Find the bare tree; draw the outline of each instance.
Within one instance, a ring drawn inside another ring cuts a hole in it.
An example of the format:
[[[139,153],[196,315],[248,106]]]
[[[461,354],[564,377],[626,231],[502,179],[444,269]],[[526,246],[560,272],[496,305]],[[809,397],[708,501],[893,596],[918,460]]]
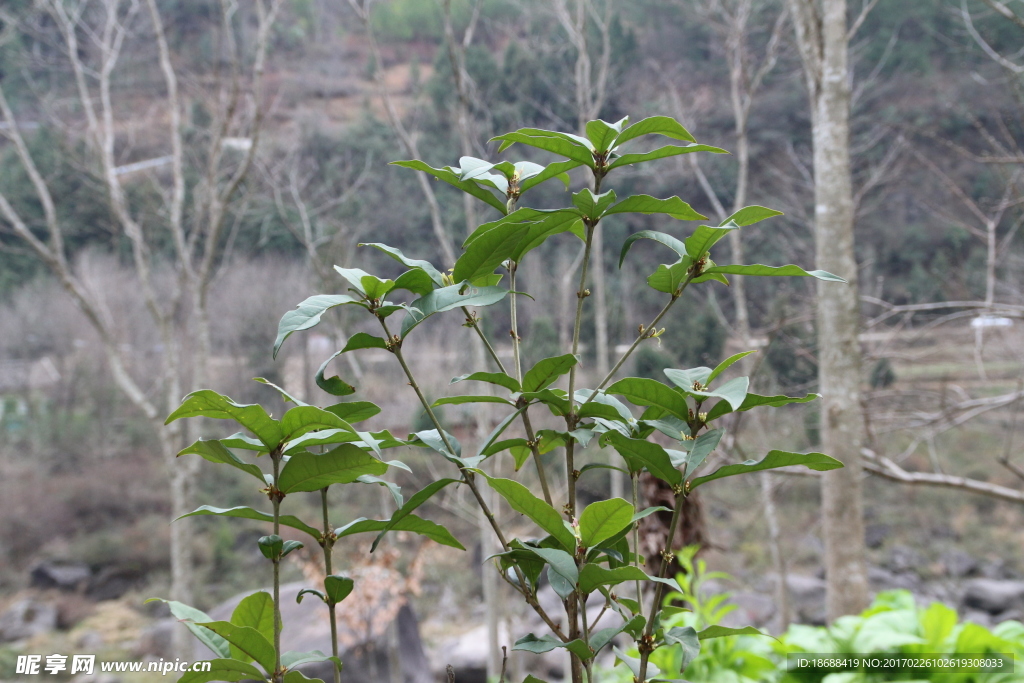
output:
[[[64,236],[69,227],[57,209],[60,201],[43,175],[0,84],[0,109],[5,125],[0,133],[8,139],[44,211],[45,237],[38,237],[21,211],[0,191],[0,216],[59,280],[99,335],[115,384],[150,422],[158,436],[162,455],[169,468],[172,514],[177,517],[191,510],[190,484],[199,461],[191,458],[187,466],[174,465],[176,455],[193,435],[184,433],[177,423],[165,428],[162,422],[188,389],[204,386],[211,349],[207,294],[222,258],[227,219],[255,156],[264,116],[263,74],[268,42],[281,0],[258,0],[253,6],[258,26],[255,39],[244,56],[233,35],[240,20],[236,3],[221,3],[221,57],[228,66],[213,88],[201,88],[195,95],[213,108],[214,122],[198,163],[187,152],[182,117],[187,101],[180,88],[181,76],[168,42],[164,20],[155,0],[105,0],[101,3],[45,1],[39,7],[60,32],[59,50],[66,62],[82,119],[52,120],[60,131],[85,127],[81,136],[120,231],[130,244],[139,297],[144,301],[164,347],[159,368],[134,367],[117,334],[118,321],[74,271]],[[155,183],[162,200],[158,216],[134,205],[124,185],[126,175],[118,157],[121,120],[131,105],[115,102],[114,73],[125,64],[124,48],[139,49],[143,41],[155,41],[167,112],[165,146],[169,150],[170,183]],[[191,523],[185,519],[171,526],[172,597],[189,602],[192,582]],[[159,256],[153,242],[158,225],[172,245],[168,257],[177,278],[172,291],[164,291],[153,270]],[[182,657],[187,656],[187,633],[175,644]],[[192,207],[185,206],[189,190],[194,198]],[[190,185],[189,175],[201,178]]]
[[[853,231],[855,212],[850,159],[850,81],[847,44],[876,0],[867,3],[852,26],[848,25],[846,0],[789,0],[799,52],[803,63],[813,128],[816,265],[847,279],[848,286],[819,286],[817,312],[820,390],[822,394],[821,429],[822,448],[844,462],[844,468],[822,476],[822,513],[827,585],[826,612],[829,620],[861,611],[869,601],[864,539],[861,449],[865,438],[860,402],[861,352],[859,345],[860,313]]]

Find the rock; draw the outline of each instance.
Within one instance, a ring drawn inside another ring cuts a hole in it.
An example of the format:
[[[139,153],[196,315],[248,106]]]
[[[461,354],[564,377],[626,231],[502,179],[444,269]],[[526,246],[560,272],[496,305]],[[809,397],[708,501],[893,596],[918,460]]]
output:
[[[173,641],[174,630],[181,627],[176,618],[164,618],[148,626],[141,631],[133,652],[138,657],[151,656],[170,660],[174,658]]]
[[[942,554],[941,559],[947,575],[954,578],[961,578],[978,575],[980,569],[978,561],[973,555],[958,549],[953,549]]]
[[[900,573],[915,571],[919,568],[925,565],[925,559],[920,553],[913,549],[902,545],[896,545],[891,548],[883,565],[887,569],[893,572]]]
[[[775,615],[777,610],[774,600],[766,594],[751,592],[740,591],[732,594],[730,602],[738,607],[723,618],[722,625],[737,628],[749,625],[757,627],[765,627]]]
[[[131,589],[144,581],[145,576],[137,567],[111,566],[102,569],[90,582],[86,592],[87,596],[96,601],[113,600],[119,598]]]
[[[868,524],[865,529],[865,543],[868,548],[876,549],[882,546],[886,538],[889,534],[890,529],[888,525],[882,524]]]
[[[824,625],[826,621],[825,616],[825,598],[826,584],[824,580],[811,576],[788,574],[786,579],[793,610],[800,622],[815,625]]]
[[[1024,609],[1024,581],[979,578],[966,581],[962,603],[964,607],[982,611],[989,615],[995,615],[1013,609]]]
[[[0,642],[9,642],[29,638],[52,631],[57,627],[58,611],[55,606],[30,598],[24,598],[14,603],[0,618]]]
[[[920,579],[916,574],[909,572],[898,573],[881,568],[872,566],[868,568],[868,576],[871,587],[876,592],[881,591],[901,589],[909,590],[915,594],[919,592],[921,588],[921,583]]]
[[[67,591],[76,591],[84,589],[88,584],[92,576],[92,572],[88,565],[77,563],[67,563],[47,560],[37,564],[30,572],[30,578],[31,586],[35,588],[50,589],[56,588]]]
[[[390,667],[393,654],[397,659],[403,683],[433,683],[429,664],[422,645],[417,618],[409,605],[405,603],[397,612],[394,622],[385,625],[384,631],[368,639],[362,634],[354,633],[339,619],[339,655],[343,663],[343,679],[353,681],[390,680]],[[326,654],[331,653],[330,630],[327,608],[310,596],[299,605],[295,601],[300,590],[314,587],[303,582],[281,585],[281,611],[284,624],[281,645],[283,651],[307,651],[318,650]],[[208,613],[213,620],[229,620],[234,609],[242,599],[251,593],[242,593],[211,609]],[[331,664],[319,663],[298,667],[308,676],[331,680]],[[204,645],[197,643],[197,659],[208,659],[212,654]],[[392,648],[393,632],[397,632],[397,643]],[[358,643],[359,646],[345,647],[345,642]],[[345,609],[344,603],[338,612]],[[368,609],[372,613],[372,604]]]

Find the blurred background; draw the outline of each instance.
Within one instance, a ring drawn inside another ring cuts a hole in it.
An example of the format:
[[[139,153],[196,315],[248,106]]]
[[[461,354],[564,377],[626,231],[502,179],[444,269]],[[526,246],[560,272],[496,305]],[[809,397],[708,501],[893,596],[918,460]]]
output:
[[[394,276],[401,266],[360,241],[386,242],[447,269],[470,229],[498,214],[389,161],[419,157],[434,167],[457,165],[460,155],[497,159],[491,136],[526,126],[575,132],[585,120],[669,114],[681,120],[698,140],[735,153],[678,156],[618,173],[616,190],[679,197],[715,221],[737,206],[759,204],[786,212],[717,247],[750,263],[815,265],[811,115],[791,18],[783,0],[428,0],[243,2],[202,0],[4,0],[0,11],[0,678],[15,678],[13,660],[20,652],[99,652],[130,659],[174,657],[174,620],[143,599],[175,593],[216,614],[234,596],[270,582],[254,539],[266,533],[260,523],[206,518],[170,526],[172,516],[200,505],[259,504],[260,494],[231,471],[173,457],[191,435],[159,426],[184,394],[201,386],[284,410],[275,392],[249,378],[265,377],[312,403],[331,403],[312,381],[319,364],[369,322],[338,308],[312,333],[291,338],[275,361],[271,353],[280,316],[311,294],[344,292],[333,264]],[[861,312],[865,551],[871,588],[893,611],[941,601],[986,630],[1024,617],[1024,470],[1018,412],[1024,392],[1024,253],[1019,229],[1024,222],[1023,5],[993,0],[883,0],[850,6],[851,148]],[[352,606],[342,645],[368,671],[346,680],[431,681],[453,664],[462,683],[485,680],[528,617],[483,566],[491,544],[463,490],[428,505],[428,515],[449,525],[468,550],[462,554],[398,534],[371,557],[359,536],[340,544],[339,564],[386,596]],[[774,634],[826,623],[819,481],[812,475],[775,474],[702,489],[689,511],[688,542],[698,542],[708,569],[729,573],[703,583],[704,596],[731,590],[729,624],[754,624]],[[755,347],[751,385],[759,394],[803,394],[818,390],[814,281],[768,277],[744,288],[706,287],[674,308],[660,342],[643,345],[624,372],[661,379],[663,368],[713,365],[732,353]],[[686,233],[656,217],[631,214],[602,220],[604,245],[585,325],[584,381],[600,377],[662,304],[644,282],[664,255],[639,245],[620,269],[617,256],[626,235],[648,228]],[[520,328],[527,360],[566,352],[579,248],[564,234],[533,253],[519,272]],[[330,367],[385,410],[363,428],[404,435],[428,425],[389,353],[373,350]],[[720,463],[760,456],[765,443],[792,451],[817,448],[819,413],[813,402],[734,422],[719,453]],[[449,379],[473,370],[470,334],[457,317],[427,322],[407,353],[431,398],[445,395]],[[772,658],[771,647],[730,640],[729,650],[694,680],[767,680],[780,674],[750,664]],[[334,522],[390,514],[394,502],[383,488],[332,500]],[[469,445],[498,418],[463,406],[446,406],[443,419]],[[432,458],[410,448],[397,483],[414,492],[436,475]],[[480,310],[500,354],[511,355],[507,306]],[[621,494],[625,483],[599,469],[580,480],[583,498]],[[564,206],[570,194],[555,180],[531,191],[530,206]],[[560,662],[512,657],[517,682],[529,671],[558,680]],[[317,576],[309,555],[286,568],[294,585]],[[549,162],[548,156],[517,145],[504,158]],[[304,603],[294,619],[314,619]],[[644,534],[660,533],[655,516]]]

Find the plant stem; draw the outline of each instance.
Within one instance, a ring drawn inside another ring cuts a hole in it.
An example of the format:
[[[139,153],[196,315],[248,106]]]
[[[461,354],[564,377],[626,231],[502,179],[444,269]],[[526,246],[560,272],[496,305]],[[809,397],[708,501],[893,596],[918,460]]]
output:
[[[675,538],[678,525],[681,515],[681,508],[686,495],[685,487],[676,494],[673,513],[669,527],[665,548],[663,552],[661,568],[659,572],[659,578],[666,578],[670,564],[670,558],[672,554],[672,545]],[[654,596],[649,617],[644,632],[644,639],[647,640],[652,635],[655,618],[660,611],[660,604],[664,596],[665,584],[661,582],[656,582]],[[646,672],[650,655],[653,650],[641,648],[638,683],[646,683]]]
[[[321,544],[324,556],[325,576],[333,575],[332,562],[334,535],[329,521],[328,508],[328,487],[323,487],[321,491],[321,498],[323,522],[323,538]],[[332,654],[336,659],[339,655],[338,646],[336,612],[336,604],[328,600],[329,618],[330,622]],[[336,661],[332,663],[334,683],[340,683],[340,669]]]
[[[467,307],[463,306],[461,309],[466,317],[468,325],[473,328],[484,345],[492,359],[496,364],[502,373],[508,374],[503,364],[499,358],[495,350],[490,343],[485,334],[479,327],[479,320],[473,316]]]
[[[275,661],[275,669],[271,674],[271,680],[275,683],[282,683],[283,677],[281,658],[281,633],[283,624],[280,607],[280,556],[272,559],[273,569],[274,637]],[[280,525],[280,511],[281,495],[276,487],[279,480],[280,463],[282,455],[278,448],[270,453],[273,469],[273,482],[270,493],[273,511],[273,534],[279,537]]]
[[[390,345],[392,352],[398,360],[411,386],[447,449],[453,456],[455,452],[440,423],[422,392],[402,353],[400,343]],[[482,496],[471,473],[461,464],[459,467],[463,482],[467,484],[505,552],[509,551],[510,547],[497,521]],[[534,596],[529,592],[524,574],[518,566],[513,565],[520,584],[514,587],[523,595],[527,602],[549,626],[555,634],[565,642],[569,640],[554,623]],[[385,320],[378,317],[388,340],[393,339]]]
[[[518,265],[510,260],[508,267],[510,278],[511,302],[510,306],[511,324],[511,332],[513,348],[513,355],[517,381],[522,385],[522,368],[520,350],[520,340],[518,332],[518,325],[516,287],[516,276]],[[528,413],[528,407],[521,413],[521,418],[526,431],[528,440],[545,500],[548,504],[553,506],[553,501],[541,459],[541,455]]]
[[[639,538],[639,520],[634,526],[632,533],[633,539],[634,565],[640,569]],[[630,475],[632,487],[632,502],[634,510],[637,509],[639,501],[638,489],[639,481],[639,472],[630,471]],[[636,592],[638,607],[642,612],[642,588],[640,580],[636,580]]]

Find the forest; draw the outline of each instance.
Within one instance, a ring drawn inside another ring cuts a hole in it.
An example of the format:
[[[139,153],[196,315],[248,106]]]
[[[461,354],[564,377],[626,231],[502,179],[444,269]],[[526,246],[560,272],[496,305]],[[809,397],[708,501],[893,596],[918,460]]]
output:
[[[248,668],[181,681],[248,680],[255,660],[272,683],[304,680],[489,683],[700,681],[1024,681],[1024,437],[1018,437],[1024,366],[1024,0],[4,0],[0,5],[0,500],[0,680],[31,680],[27,656],[96,654],[99,662],[246,659]],[[326,452],[333,425],[372,462],[354,478],[294,488],[283,510],[316,524],[370,521],[303,547],[278,526],[285,467]],[[1008,655],[1017,669],[953,674],[934,670],[800,671],[790,664],[798,653]],[[246,422],[235,436],[212,408],[188,408],[209,390],[233,406],[262,405],[276,425],[307,408],[327,420],[300,430],[311,451],[285,451]],[[272,585],[274,591],[270,666],[196,620],[225,624]],[[581,520],[617,500],[630,512],[603,549]],[[644,571],[584,596],[581,575],[602,550],[608,572]],[[144,669],[76,676],[68,667],[50,673],[74,683],[158,680]],[[692,488],[777,453],[804,456],[708,487]],[[500,482],[514,482],[560,521],[548,527]],[[630,449],[642,439],[671,463],[668,473]],[[323,658],[282,665],[282,651],[319,651]],[[274,473],[243,481],[241,455]],[[587,609],[606,617],[606,640],[589,631]],[[550,554],[577,554],[568,579]],[[639,395],[657,383],[672,400]],[[524,249],[528,230],[547,230]]]

